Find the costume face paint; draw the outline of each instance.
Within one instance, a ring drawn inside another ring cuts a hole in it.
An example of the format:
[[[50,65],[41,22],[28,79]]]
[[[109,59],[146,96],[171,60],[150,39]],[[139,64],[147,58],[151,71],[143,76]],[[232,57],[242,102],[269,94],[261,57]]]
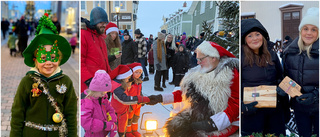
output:
[[[59,56],[58,51],[57,41],[55,41],[55,42],[51,48],[51,50],[49,51],[43,46],[45,45],[42,45],[38,46],[38,50],[36,58],[39,63],[43,63],[47,61],[56,62],[60,61],[59,60]]]

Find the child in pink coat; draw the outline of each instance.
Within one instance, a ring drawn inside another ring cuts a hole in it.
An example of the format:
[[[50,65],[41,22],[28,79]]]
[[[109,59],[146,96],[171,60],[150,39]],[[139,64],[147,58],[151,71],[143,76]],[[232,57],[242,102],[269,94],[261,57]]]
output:
[[[117,122],[117,118],[115,114],[115,111],[111,104],[107,98],[107,94],[106,93],[111,91],[111,87],[112,87],[110,76],[103,70],[98,70],[95,74],[95,75],[91,82],[90,81],[89,89],[86,90],[87,94],[86,98],[82,99],[81,102],[81,125],[84,129],[85,131],[85,137],[106,137],[108,134],[110,137],[114,137],[117,133],[117,126],[115,123]]]

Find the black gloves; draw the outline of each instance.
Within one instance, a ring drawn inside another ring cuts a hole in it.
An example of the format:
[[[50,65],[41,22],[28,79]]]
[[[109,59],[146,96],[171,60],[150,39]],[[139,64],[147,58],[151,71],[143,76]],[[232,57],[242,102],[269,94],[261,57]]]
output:
[[[307,93],[305,94],[304,94],[298,97],[296,97],[297,102],[304,105],[309,105],[313,104],[316,100],[316,95],[312,93]]]
[[[196,131],[199,130],[203,130],[207,132],[217,131],[218,130],[214,122],[210,119],[210,120],[201,121],[197,122],[193,122],[191,123],[192,129]]]
[[[254,102],[248,104],[244,104],[242,101],[241,106],[241,110],[242,114],[246,115],[250,115],[255,113],[258,108],[253,107],[259,103],[256,101]]]
[[[147,97],[150,99],[150,102],[146,104],[151,105],[155,105],[155,104],[163,102],[163,99],[161,94],[157,95],[152,95]]]
[[[88,88],[90,84],[90,83],[92,79],[93,78],[90,78],[84,82],[87,86]]]
[[[286,96],[288,94],[286,92],[279,87],[276,88],[277,94],[279,94],[281,96]]]

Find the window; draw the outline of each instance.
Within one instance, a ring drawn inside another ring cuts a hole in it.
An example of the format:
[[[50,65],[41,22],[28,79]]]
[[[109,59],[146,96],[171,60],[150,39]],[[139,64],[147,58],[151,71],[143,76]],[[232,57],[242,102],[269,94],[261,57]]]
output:
[[[203,14],[205,11],[205,5],[206,1],[201,1],[200,14]]]
[[[292,12],[292,19],[300,19],[300,12],[298,11],[296,12]]]
[[[290,20],[291,18],[291,13],[289,12],[287,12],[283,14],[284,20]]]
[[[81,1],[81,10],[86,10],[86,1]]]
[[[213,1],[211,1],[210,4],[210,10],[213,6]]]
[[[120,10],[126,10],[126,1],[114,1],[114,7],[120,7]]]
[[[194,11],[194,16],[196,16],[196,14],[197,10]]]
[[[196,37],[200,36],[199,35],[199,29],[200,27],[198,23],[196,26]]]
[[[127,25],[127,29],[130,30],[131,29],[131,25]]]
[[[93,4],[93,8],[98,7],[100,7],[106,10],[106,5],[105,1],[94,1]]]

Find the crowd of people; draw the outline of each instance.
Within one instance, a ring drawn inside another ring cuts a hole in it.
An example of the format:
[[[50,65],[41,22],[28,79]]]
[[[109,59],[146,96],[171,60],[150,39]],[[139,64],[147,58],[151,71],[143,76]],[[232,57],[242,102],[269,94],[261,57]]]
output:
[[[104,9],[97,7],[90,12],[90,20],[81,17],[82,26],[81,33],[81,100],[81,125],[85,131],[85,136],[104,136],[108,135],[113,136],[117,134],[121,137],[140,137],[141,135],[138,131],[138,122],[140,115],[140,109],[143,104],[154,105],[158,103],[166,103],[181,102],[185,95],[184,93],[194,93],[191,100],[186,100],[190,103],[194,103],[193,99],[203,101],[196,105],[196,108],[190,108],[197,111],[203,107],[209,112],[204,116],[194,115],[189,118],[185,118],[173,117],[182,120],[181,122],[191,122],[185,130],[193,129],[190,136],[205,135],[213,136],[218,135],[222,135],[227,136],[235,133],[239,129],[237,124],[239,114],[238,109],[239,99],[238,82],[239,78],[238,71],[238,59],[232,54],[217,44],[203,40],[204,32],[199,39],[192,37],[187,38],[185,33],[178,39],[173,35],[168,33],[164,30],[160,31],[155,39],[151,33],[150,38],[146,38],[140,29],[135,29],[133,39],[127,30],[120,31],[117,25],[108,21],[108,16]],[[173,71],[173,80],[168,84],[173,84],[177,87],[183,85],[182,89],[173,93],[145,96],[142,91],[142,81],[149,81],[149,73],[154,74],[154,91],[162,91],[166,86],[166,82],[169,78],[169,70],[171,67]],[[206,81],[213,76],[218,77],[213,81],[208,81],[212,85],[227,76],[226,84],[222,87],[218,86],[210,87],[203,85],[198,85],[201,80],[196,82],[191,80],[194,75],[207,77],[202,82]],[[166,134],[174,136],[182,133],[179,130],[169,130]],[[219,96],[212,95],[217,88],[223,89]],[[175,124],[169,119],[167,122],[168,129]],[[221,123],[221,119],[227,120],[227,124]],[[185,114],[189,114],[193,111],[186,111]],[[183,128],[183,125],[178,125],[178,128]],[[212,102],[213,98],[218,99]],[[209,122],[210,124],[201,125]]]

